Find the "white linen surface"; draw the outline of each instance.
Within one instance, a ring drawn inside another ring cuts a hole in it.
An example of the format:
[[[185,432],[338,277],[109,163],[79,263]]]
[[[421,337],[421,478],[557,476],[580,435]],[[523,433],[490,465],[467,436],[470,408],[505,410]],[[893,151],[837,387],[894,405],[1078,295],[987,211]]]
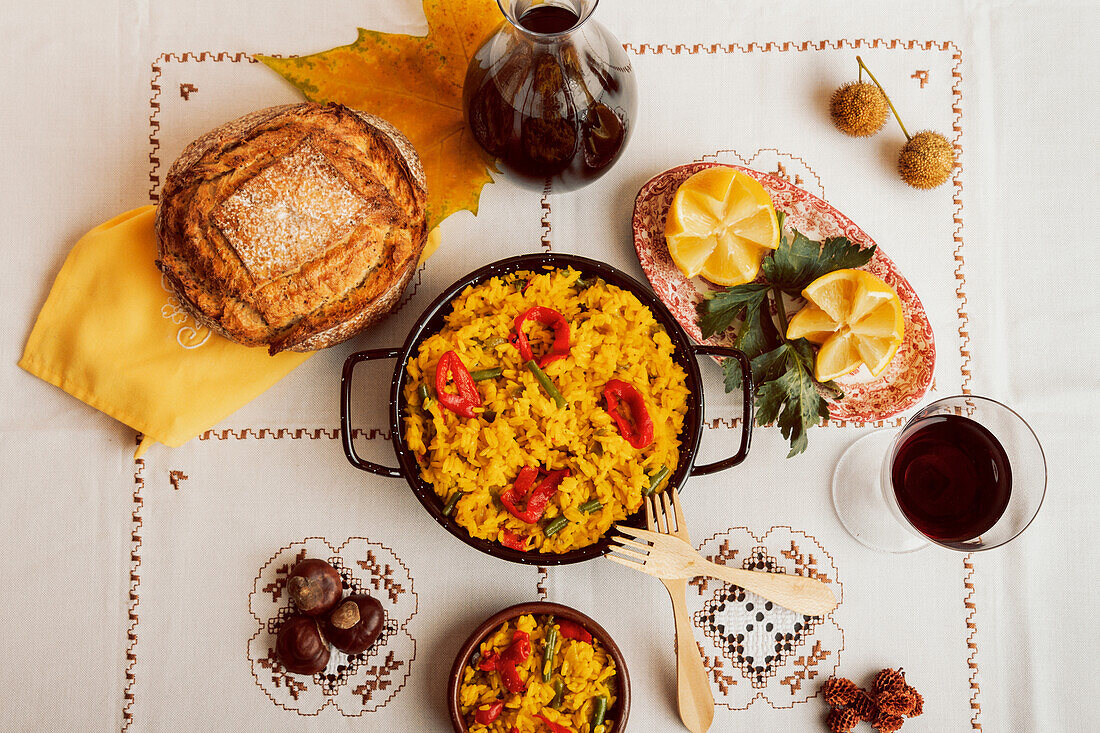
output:
[[[9,265],[0,272],[2,431],[0,501],[7,600],[0,610],[0,701],[6,730],[447,730],[444,683],[458,645],[481,619],[511,603],[543,597],[575,606],[601,622],[623,647],[633,682],[632,730],[677,730],[672,612],[659,582],[602,560],[543,572],[482,556],[437,528],[402,481],[360,474],[345,462],[336,437],[338,372],[347,353],[401,343],[419,313],[448,284],[484,262],[544,248],[597,257],[642,278],[629,235],[632,197],[649,176],[706,156],[788,174],[850,216],[882,246],[916,288],[932,321],[939,353],[932,399],[965,389],[1007,402],[1030,421],[1046,449],[1050,476],[1047,501],[1029,532],[1008,547],[972,557],[931,548],[905,557],[872,553],[847,536],[833,513],[828,490],[835,460],[868,426],[814,428],[806,455],[789,460],[777,429],[759,429],[743,467],[688,482],[683,495],[694,542],[713,554],[722,544],[814,566],[843,589],[843,601],[758,691],[726,658],[712,687],[719,705],[713,730],[825,730],[819,683],[834,672],[864,683],[882,666],[902,666],[925,697],[925,714],[905,730],[1084,731],[1100,728],[1091,661],[1100,648],[1089,616],[1099,503],[1095,495],[1100,384],[1094,368],[1099,257],[1081,213],[1097,205],[1095,47],[1100,15],[1095,3],[941,2],[917,4],[601,1],[596,17],[627,45],[642,90],[638,126],[625,156],[607,176],[580,192],[542,197],[502,181],[484,189],[479,217],[460,212],[443,224],[443,246],[418,276],[409,304],[379,328],[319,355],[201,439],[174,451],[160,446],[135,463],[132,431],[15,367],[34,318],[69,247],[81,233],[121,211],[146,203],[173,158],[198,133],[254,108],[298,99],[296,92],[247,53],[303,54],[350,42],[356,26],[419,34],[427,28],[416,1],[338,0],[323,3],[114,0],[108,3],[28,4],[0,14],[7,77],[1,190],[7,209]],[[360,579],[398,577],[394,621],[415,600],[405,642],[394,634],[397,692],[308,710],[258,670],[251,644],[267,561],[319,537],[350,564],[369,549],[383,562]],[[825,107],[829,91],[855,76],[858,52],[887,87],[911,131],[933,127],[962,145],[959,180],[927,193],[905,188],[892,168],[903,138],[892,121],[873,139],[848,139],[831,128]],[[384,429],[384,404],[393,362],[360,368],[361,427]],[[730,417],[736,410],[710,369],[708,417]],[[703,458],[720,456],[735,435],[723,426],[705,431]],[[689,607],[702,612],[720,586],[690,591]],[[383,435],[361,443],[371,456],[393,462]],[[721,656],[701,624],[696,638],[713,659]]]

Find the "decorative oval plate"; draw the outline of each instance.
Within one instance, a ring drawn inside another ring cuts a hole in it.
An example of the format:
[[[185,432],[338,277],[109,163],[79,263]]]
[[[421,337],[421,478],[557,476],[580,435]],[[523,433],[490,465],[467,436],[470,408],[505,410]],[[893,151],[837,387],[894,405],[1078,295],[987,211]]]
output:
[[[935,359],[934,337],[928,318],[916,293],[891,260],[878,248],[870,262],[862,268],[881,278],[897,291],[902,303],[905,326],[904,341],[888,368],[875,379],[864,367],[835,381],[845,392],[844,400],[829,403],[830,414],[833,419],[867,422],[884,420],[914,405],[924,394],[932,381]],[[702,162],[680,166],[663,172],[646,183],[636,197],[632,223],[635,248],[642,267],[656,294],[670,309],[678,321],[695,340],[703,342],[697,319],[697,306],[705,293],[721,288],[701,278],[687,279],[676,267],[665,244],[664,231],[667,214],[676,191],[685,180],[702,169],[727,164]],[[787,214],[786,224],[815,239],[843,235],[862,248],[875,245],[872,239],[852,221],[823,200],[775,176],[740,166],[732,165],[761,183],[770,196],[776,209]],[[707,343],[734,346],[735,336],[732,329],[711,338]]]

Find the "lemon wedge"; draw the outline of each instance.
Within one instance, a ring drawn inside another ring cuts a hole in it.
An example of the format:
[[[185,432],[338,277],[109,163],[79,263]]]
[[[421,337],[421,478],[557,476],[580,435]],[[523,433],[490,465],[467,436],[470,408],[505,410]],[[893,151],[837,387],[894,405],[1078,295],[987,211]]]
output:
[[[882,373],[895,355],[904,338],[904,320],[901,302],[896,292],[880,278],[862,270],[844,269],[829,273],[811,282],[801,293],[810,304],[791,317],[786,334],[788,339],[804,338],[820,347],[815,362],[815,379],[825,382],[847,374],[864,364],[874,377]]]
[[[775,210],[766,191],[755,179],[733,168],[720,166],[703,169],[691,176],[677,190],[666,221],[665,236],[672,260],[686,277],[701,276],[718,285],[732,286],[750,282],[756,278],[764,255],[778,246],[780,234]]]

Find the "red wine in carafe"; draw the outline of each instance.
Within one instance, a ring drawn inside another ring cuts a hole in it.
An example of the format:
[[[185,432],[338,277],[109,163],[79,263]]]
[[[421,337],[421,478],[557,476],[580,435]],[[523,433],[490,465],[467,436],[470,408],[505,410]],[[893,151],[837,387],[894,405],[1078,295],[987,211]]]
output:
[[[903,513],[918,530],[933,539],[945,542],[959,542],[976,538],[994,526],[1007,507],[1011,491],[1011,470],[1007,454],[995,436],[979,423],[964,417],[952,415],[936,415],[921,421],[918,428],[904,438],[896,453],[892,466],[892,483],[898,503]]]
[[[543,4],[523,12],[517,23],[530,34],[509,34],[506,42],[488,42],[475,53],[464,84],[464,109],[471,133],[480,146],[519,183],[541,191],[548,179],[556,192],[574,190],[601,176],[620,157],[629,136],[636,89],[628,59],[618,42],[593,50],[584,44],[602,36],[590,27],[588,36],[577,29],[582,19],[569,7]]]
[[[518,22],[526,29],[536,33],[544,34],[559,33],[569,30],[578,22],[579,18],[570,8],[550,5],[541,5],[532,8],[523,13]]]

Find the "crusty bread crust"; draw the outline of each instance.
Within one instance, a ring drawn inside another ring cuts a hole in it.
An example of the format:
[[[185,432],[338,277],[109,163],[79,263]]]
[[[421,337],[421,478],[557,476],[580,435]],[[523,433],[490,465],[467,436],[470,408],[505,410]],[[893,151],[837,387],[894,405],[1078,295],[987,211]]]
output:
[[[302,104],[265,108],[218,127],[195,140],[183,152],[167,173],[156,217],[159,267],[183,304],[203,323],[231,340],[250,346],[267,345],[272,353],[288,349],[306,352],[340,343],[392,311],[416,268],[427,235],[425,181],[420,162],[408,140],[386,120],[339,105]]]

